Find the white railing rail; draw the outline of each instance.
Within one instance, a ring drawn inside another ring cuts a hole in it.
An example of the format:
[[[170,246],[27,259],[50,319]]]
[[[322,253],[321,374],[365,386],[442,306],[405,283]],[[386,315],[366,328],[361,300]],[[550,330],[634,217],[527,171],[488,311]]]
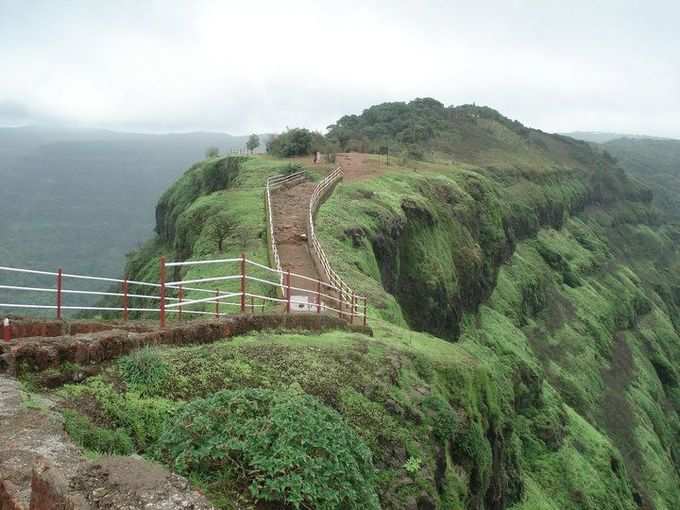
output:
[[[321,275],[327,279],[328,283],[337,289],[343,301],[351,296],[352,301],[361,301],[366,302],[366,297],[356,295],[354,291],[339,275],[332,267],[328,258],[323,248],[316,235],[314,224],[315,217],[320,206],[332,191],[335,185],[343,179],[344,174],[341,167],[338,167],[317,184],[310,198],[308,209],[308,238],[312,253]],[[354,307],[353,311],[357,311]]]
[[[353,323],[357,319],[367,324],[366,303],[364,299],[361,313],[359,303],[362,299],[354,295],[350,298],[340,287],[302,275],[269,267],[248,259],[243,255],[239,258],[212,260],[195,260],[167,263],[161,256],[159,282],[151,282],[65,273],[61,269],[55,272],[0,266],[0,282],[2,273],[21,273],[53,278],[54,287],[0,284],[0,289],[20,293],[44,293],[55,294],[55,301],[51,304],[33,304],[29,302],[0,303],[0,309],[32,309],[55,310],[57,319],[62,319],[62,311],[102,311],[123,313],[123,320],[128,320],[128,312],[159,313],[161,327],[165,327],[166,313],[176,313],[182,319],[182,314],[195,315],[213,315],[218,318],[228,314],[219,310],[222,305],[240,308],[241,313],[256,312],[255,300],[260,301],[256,309],[263,310],[266,302],[279,306],[283,304],[285,313],[292,313],[295,305],[301,305],[305,311],[320,313],[335,313]],[[171,281],[166,281],[166,272],[168,268],[209,264],[219,264],[223,265],[232,263],[241,267],[232,273],[223,276]],[[84,295],[120,298],[120,306],[84,306],[63,304],[64,297],[70,295]],[[68,289],[64,287],[64,281],[70,279],[92,280],[120,284],[121,292]],[[283,299],[248,291],[248,282],[254,282],[277,290],[282,282],[284,288]],[[235,280],[240,281],[240,289],[236,292],[202,288],[195,285]],[[316,283],[316,291],[292,286],[292,277]],[[272,279],[263,278],[249,274],[249,267],[267,271],[276,276]],[[315,302],[303,301],[293,296],[291,291],[298,291],[316,297]],[[215,312],[187,309],[192,305],[214,304]],[[130,306],[131,298],[151,301],[154,305],[144,306]],[[184,291],[212,294],[208,296],[185,299]],[[149,289],[153,294],[130,292],[131,286]],[[176,296],[168,296],[171,291]],[[238,301],[228,301],[234,298]]]
[[[356,317],[367,325],[367,299],[355,293],[332,268],[327,256],[317,238],[314,229],[314,217],[322,201],[342,177],[342,169],[338,167],[317,185],[309,202],[308,219],[308,237],[315,261],[321,266],[321,280],[283,270],[278,252],[271,210],[271,190],[305,180],[304,171],[284,176],[277,176],[266,179],[265,200],[270,250],[274,268],[248,259],[243,254],[237,258],[167,262],[161,256],[158,282],[154,282],[67,273],[60,268],[57,272],[4,266],[0,266],[0,290],[17,293],[55,294],[53,304],[35,304],[28,302],[16,302],[0,303],[0,310],[15,309],[30,309],[55,310],[57,319],[62,319],[62,311],[95,311],[122,312],[122,320],[128,320],[128,312],[159,313],[161,327],[165,327],[166,313],[176,313],[181,320],[182,314],[197,315],[213,315],[218,318],[227,314],[220,312],[220,305],[239,307],[241,313],[255,313],[255,299],[259,300],[263,311],[266,303],[285,306],[285,313],[291,313],[293,306],[299,305],[302,310],[337,314],[353,323]],[[207,264],[238,264],[240,269],[229,274],[183,280],[167,281],[166,274],[168,268],[192,267]],[[64,296],[81,295],[120,298],[119,306],[85,306],[64,304]],[[53,286],[37,286],[3,283],[2,273],[12,273],[52,278]],[[64,282],[70,280],[104,282],[120,286],[120,291],[101,291],[64,288]],[[240,288],[237,293],[199,287],[203,285],[239,280]],[[273,288],[280,298],[248,291],[248,281]],[[251,267],[274,274],[272,279],[253,276],[247,269]],[[312,284],[315,290],[293,286],[291,282],[292,277]],[[215,312],[187,309],[188,306],[214,304]],[[211,297],[194,297],[185,300],[184,292],[211,294]],[[149,306],[131,306],[130,299],[150,301]],[[303,293],[304,301],[292,297],[292,291]],[[309,296],[316,296],[316,301],[310,303]],[[131,287],[139,288],[136,292],[130,292]],[[227,301],[237,297],[237,302]],[[4,335],[8,332],[3,324]],[[146,287],[148,294],[142,292]]]

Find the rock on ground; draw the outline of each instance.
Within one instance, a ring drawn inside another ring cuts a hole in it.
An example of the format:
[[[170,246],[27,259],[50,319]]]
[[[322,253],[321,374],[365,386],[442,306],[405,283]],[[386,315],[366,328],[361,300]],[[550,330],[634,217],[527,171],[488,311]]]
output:
[[[0,374],[0,510],[42,510],[133,509],[160,510],[172,509],[205,510],[213,508],[204,496],[191,488],[187,480],[170,472],[163,467],[135,456],[131,457],[105,456],[89,461],[82,457],[80,449],[70,441],[63,430],[63,422],[52,401],[32,396],[30,401],[22,394],[19,382],[9,376]]]

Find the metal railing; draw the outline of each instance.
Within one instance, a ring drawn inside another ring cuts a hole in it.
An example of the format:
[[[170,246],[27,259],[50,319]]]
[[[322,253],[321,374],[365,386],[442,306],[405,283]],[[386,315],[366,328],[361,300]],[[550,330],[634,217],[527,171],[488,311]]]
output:
[[[129,299],[134,298],[160,302],[161,297],[153,294],[146,294],[130,292],[130,287],[137,287],[161,289],[161,284],[134,280],[66,273],[60,268],[55,272],[0,266],[0,273],[4,272],[35,275],[53,278],[54,287],[34,287],[23,285],[12,285],[0,284],[0,290],[56,294],[54,304],[6,303],[0,303],[0,309],[32,309],[55,310],[57,319],[62,319],[62,312],[67,310],[74,311],[115,311],[122,312],[123,319],[127,321],[129,312],[158,312],[159,308],[129,306]],[[120,306],[100,306],[64,305],[64,295],[82,295],[108,297],[121,297]],[[63,288],[65,280],[84,280],[119,284],[122,292],[76,290]],[[202,291],[206,289],[191,288],[192,291]],[[171,301],[178,298],[166,298]],[[203,312],[193,312],[198,314]]]
[[[313,278],[287,271],[278,270],[248,259],[243,255],[238,258],[166,262],[165,257],[160,257],[159,282],[150,282],[66,273],[60,269],[55,272],[0,266],[0,272],[31,274],[52,279],[53,286],[0,285],[0,289],[23,293],[50,293],[56,295],[53,304],[34,304],[23,302],[0,303],[0,309],[34,309],[55,310],[57,319],[62,319],[63,311],[96,311],[121,312],[123,320],[127,321],[130,312],[158,313],[161,328],[165,327],[167,314],[174,313],[182,320],[182,314],[220,317],[225,316],[222,306],[238,307],[241,313],[254,313],[258,310],[264,310],[265,302],[281,306],[286,313],[293,313],[297,304],[303,312],[332,313],[353,323],[357,319],[367,325],[366,300],[363,300],[363,311],[359,313],[359,303],[362,298],[343,296],[340,288]],[[167,281],[166,276],[169,268],[194,266],[203,264],[236,265],[233,273],[185,280]],[[120,298],[119,306],[85,306],[64,304],[64,298],[70,295],[82,295]],[[103,291],[90,291],[65,288],[64,282],[71,279],[114,283],[120,285],[121,292]],[[283,285],[283,298],[249,291],[249,281],[277,289]],[[233,292],[202,288],[201,285],[238,280],[240,287],[239,291]],[[302,289],[291,284],[292,277],[315,283],[316,290]],[[276,280],[261,278],[250,273],[249,266],[275,275]],[[315,301],[301,300],[292,295],[292,291],[300,291],[316,297]],[[129,306],[132,298],[147,300],[155,304],[146,306]],[[212,304],[216,307],[214,312],[192,309],[190,306]],[[129,291],[134,286],[150,289],[159,294],[147,294]],[[187,300],[187,292],[194,294]],[[255,300],[261,305],[256,307]]]
[[[14,267],[0,266],[0,290],[21,293],[55,294],[53,304],[36,304],[28,302],[16,302],[0,303],[0,309],[55,310],[57,319],[62,319],[63,311],[92,311],[121,312],[123,320],[127,321],[131,312],[158,314],[161,327],[165,327],[166,315],[173,312],[181,319],[183,314],[220,317],[227,314],[220,310],[221,306],[239,307],[241,313],[256,312],[255,299],[261,303],[258,309],[264,311],[265,303],[283,306],[286,313],[292,313],[296,305],[298,311],[333,313],[353,323],[357,318],[367,325],[367,299],[356,294],[331,267],[329,260],[315,234],[314,217],[322,201],[342,177],[342,169],[338,167],[317,185],[309,202],[308,215],[308,238],[315,260],[321,267],[321,280],[283,270],[278,252],[271,210],[271,191],[280,187],[293,184],[305,179],[304,171],[285,176],[277,176],[267,179],[265,189],[265,202],[269,239],[273,268],[246,258],[244,254],[236,258],[168,262],[161,256],[158,283],[135,280],[66,273],[61,268],[54,272]],[[167,269],[203,265],[207,264],[238,264],[239,270],[229,274],[184,280],[166,281]],[[119,298],[118,304],[109,306],[92,306],[65,304],[64,297],[79,295]],[[2,283],[1,273],[21,274],[52,279],[52,285],[34,286]],[[65,288],[64,283],[73,280],[100,282],[118,285],[121,291],[102,291]],[[241,285],[237,293],[204,288],[200,285],[236,281]],[[280,297],[249,292],[248,281],[271,287]],[[249,266],[273,274],[273,280],[257,277],[248,270]],[[292,277],[312,283],[313,289],[296,287],[291,284]],[[295,290],[309,296],[315,296],[315,302],[297,299],[291,294]],[[214,304],[215,312],[188,308],[200,304],[204,309],[206,304]],[[131,306],[130,299],[141,300],[149,305]],[[4,336],[9,331],[5,320],[2,325]],[[187,299],[186,292],[192,293],[191,299]]]
[[[321,273],[333,287],[337,288],[343,298],[356,295],[355,291],[346,283],[332,267],[328,258],[323,248],[316,235],[314,224],[315,217],[321,204],[330,194],[337,183],[341,181],[344,175],[341,167],[338,167],[322,180],[315,188],[310,199],[308,209],[308,237],[310,245],[315,261],[319,267]],[[366,297],[358,297],[358,299],[366,301]]]

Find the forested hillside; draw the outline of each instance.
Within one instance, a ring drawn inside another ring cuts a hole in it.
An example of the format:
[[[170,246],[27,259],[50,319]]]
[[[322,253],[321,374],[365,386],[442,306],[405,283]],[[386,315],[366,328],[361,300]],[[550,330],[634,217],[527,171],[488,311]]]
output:
[[[590,152],[584,143],[573,143],[562,140],[557,136],[526,128],[520,122],[510,120],[491,108],[468,105],[445,107],[442,103],[430,98],[422,98],[408,102],[385,103],[368,108],[360,115],[346,115],[329,128],[328,139],[336,143],[339,149],[386,154],[389,150],[392,154],[405,160],[439,160],[464,161],[483,167],[499,165],[521,168],[538,168],[542,166],[587,164]]]
[[[319,212],[316,228],[336,270],[369,299],[373,337],[349,333],[303,334],[264,332],[211,346],[146,352],[123,360],[99,377],[64,391],[75,405],[97,401],[68,416],[74,436],[91,448],[122,453],[138,452],[164,462],[201,485],[222,509],[269,505],[297,508],[599,510],[680,509],[680,326],[679,227],[663,219],[647,186],[627,175],[607,153],[584,142],[532,130],[486,107],[446,107],[431,99],[374,106],[360,115],[344,117],[329,131],[329,143],[381,153],[388,147],[394,158],[387,168],[385,155],[366,156],[376,171],[357,181],[343,183]],[[208,257],[241,251],[258,261],[267,255],[261,188],[265,176],[290,171],[287,162],[268,156],[240,160],[214,159],[195,165],[164,195],[157,208],[157,236],[128,259],[132,275],[153,277],[161,254],[175,258]],[[223,214],[234,226],[220,251],[210,221]]]

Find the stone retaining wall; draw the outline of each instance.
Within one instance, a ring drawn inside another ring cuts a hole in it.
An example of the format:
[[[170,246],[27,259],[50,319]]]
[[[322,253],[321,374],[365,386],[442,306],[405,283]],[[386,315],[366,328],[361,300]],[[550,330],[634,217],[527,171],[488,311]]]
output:
[[[10,323],[11,339],[17,339],[31,337],[54,337],[92,333],[114,329],[119,329],[138,332],[149,331],[158,327],[157,323],[137,321],[124,322],[122,321],[99,321],[77,320],[72,321],[56,320],[45,320],[25,318],[11,318]],[[4,328],[0,324],[0,329]]]
[[[57,368],[67,362],[79,365],[93,365],[113,359],[142,347],[152,345],[184,345],[208,343],[254,331],[277,329],[314,331],[347,330],[372,335],[371,329],[363,326],[351,325],[340,319],[324,315],[308,314],[278,315],[232,316],[218,320],[189,322],[164,329],[149,330],[148,325],[127,323],[127,329],[98,330],[96,325],[105,323],[90,323],[92,332],[71,334],[76,323],[63,323],[61,331],[70,333],[48,337],[27,337],[15,339],[9,342],[0,342],[0,371],[15,376],[25,372],[38,372],[46,369]],[[46,331],[56,327],[50,322],[45,324]],[[38,328],[40,323],[36,322],[34,327]]]

